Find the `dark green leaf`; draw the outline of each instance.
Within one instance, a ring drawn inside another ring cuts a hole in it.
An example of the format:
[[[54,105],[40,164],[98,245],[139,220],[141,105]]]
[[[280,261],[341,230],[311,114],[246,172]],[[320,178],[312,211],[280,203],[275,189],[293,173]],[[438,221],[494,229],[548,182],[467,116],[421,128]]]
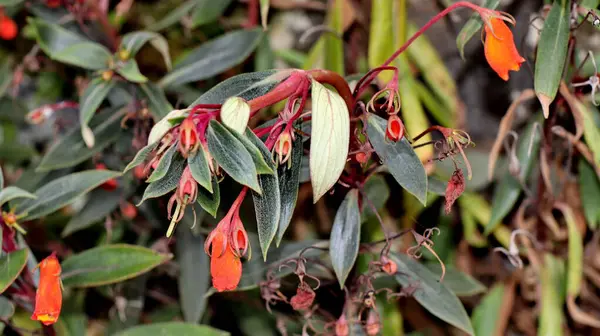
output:
[[[88,170],[67,175],[52,181],[42,187],[35,192],[37,198],[33,200],[28,200],[18,204],[18,213],[26,216],[21,220],[32,220],[49,214],[71,203],[78,197],[90,191],[108,180],[118,177],[122,173],[106,170]]]
[[[363,222],[367,221],[375,215],[369,204],[369,202],[378,210],[384,207],[390,195],[390,189],[382,175],[374,175],[365,182],[364,188],[364,192],[369,200],[363,199],[365,198],[363,195],[362,210],[362,214],[361,218]]]
[[[216,217],[217,211],[220,204],[220,190],[218,181],[216,176],[213,176],[212,181],[212,194],[203,188],[199,188],[198,193],[197,201],[203,209],[214,217]]]
[[[458,270],[450,265],[446,267],[446,272],[443,281],[444,285],[458,296],[471,296],[483,293],[488,289],[485,286],[471,276]],[[438,276],[442,275],[441,265],[437,262],[424,264],[433,273]]]
[[[508,172],[502,182],[497,185],[493,195],[492,204],[492,212],[490,220],[487,224],[485,230],[486,235],[492,232],[506,215],[509,213],[518,199],[522,188],[521,184]],[[525,181],[531,172],[532,168],[538,157],[538,151],[541,138],[539,133],[531,123],[519,138],[517,156],[519,160],[521,173],[519,179]],[[531,155],[529,155],[529,147],[531,144]],[[533,139],[531,132],[535,132]]]
[[[251,156],[256,168],[257,174],[274,174],[275,170],[275,164],[272,159],[270,151],[266,147],[264,143],[259,139],[255,135],[248,127],[243,135],[225,125],[223,125],[232,135],[242,143]]]
[[[593,230],[597,228],[600,221],[600,207],[598,206],[600,203],[600,183],[594,169],[587,161],[580,159],[579,164],[579,180],[582,204],[586,220],[589,228]]]
[[[197,323],[202,316],[206,305],[206,300],[205,295],[210,286],[210,259],[204,251],[204,243],[205,237],[202,235],[195,236],[190,229],[181,227],[176,231],[177,239],[177,259],[180,270],[180,274],[178,278],[179,291],[181,300],[181,307],[185,321],[192,323]]]
[[[144,83],[148,81],[148,78],[143,75],[140,71],[137,63],[135,59],[130,59],[124,63],[115,70],[127,80],[134,83]]]
[[[252,30],[241,30],[228,33],[218,38],[208,42],[195,49],[188,54],[185,59],[178,63],[171,72],[164,77],[160,82],[160,86],[165,87],[174,86],[197,81],[209,78],[226,70],[240,63],[248,57],[256,47],[262,34],[261,29],[254,29]]]
[[[0,258],[0,270],[2,270],[0,273],[0,293],[2,293],[12,284],[22,271],[26,264],[28,255],[28,249],[22,249],[7,254],[3,254]]]
[[[157,147],[160,142],[157,141],[157,142],[149,144],[144,147],[138,151],[133,159],[126,167],[123,172],[124,173],[132,169],[145,161],[149,154]]]
[[[8,321],[14,314],[15,312],[15,307],[13,303],[7,298],[3,296],[0,296],[0,319]],[[0,327],[0,331],[1,333],[1,329]]]
[[[109,191],[101,189],[96,189],[90,193],[89,201],[85,205],[83,208],[72,217],[62,231],[61,236],[65,237],[77,231],[87,228],[96,223],[102,220],[118,207],[123,195],[120,191]]]
[[[171,70],[171,61],[169,53],[169,48],[167,40],[161,35],[154,32],[144,31],[139,31],[133,32],[127,34],[122,37],[120,49],[128,51],[130,58],[134,58],[140,49],[148,42],[157,50],[161,53],[165,62],[167,69]]]
[[[422,204],[426,204],[427,186],[427,176],[424,168],[419,158],[408,141],[404,136],[399,142],[393,142],[386,139],[385,132],[387,125],[387,121],[373,114],[369,114],[367,133],[370,141],[378,155],[383,161],[392,175],[400,185],[419,200]]]
[[[162,88],[155,84],[150,82],[139,85],[141,89],[141,95],[146,99],[150,113],[154,116],[155,120],[159,120],[166,116],[169,112],[173,110],[173,106],[168,101]]]
[[[395,276],[398,283],[404,287],[413,286],[417,286],[413,296],[421,305],[433,315],[471,335],[475,335],[470,320],[462,304],[455,294],[442,283],[439,282],[439,277],[430,271],[424,266],[407,255],[393,253],[392,257],[397,264],[399,273]]]
[[[96,78],[89,83],[80,100],[80,124],[82,125],[82,129],[87,126],[98,108],[115,85],[116,81],[111,80],[107,81],[101,78]]]
[[[11,186],[5,188],[0,190],[0,206],[14,199],[23,198],[35,199],[37,197],[36,196],[24,190],[17,187]]]
[[[279,185],[278,177],[275,170],[273,175],[263,174],[258,176],[258,183],[262,194],[252,192],[257,223],[257,230],[261,249],[264,261],[267,261],[267,253],[270,245],[277,232],[280,218],[281,205]],[[263,156],[265,160],[270,160],[270,152],[264,148]],[[257,137],[256,141],[261,142]],[[247,133],[253,131],[247,130]]]
[[[288,76],[278,75],[276,70],[269,70],[267,71],[246,73],[234,76],[218,84],[205,93],[189,106],[200,104],[222,104],[228,97],[237,96],[246,100],[250,100],[267,93],[279,83]]]
[[[556,96],[563,73],[565,62],[567,56],[568,44],[570,33],[571,11],[571,0],[555,0],[550,11],[544,21],[544,27],[541,33],[538,44],[535,65],[534,86],[536,94],[543,108],[545,118],[548,118],[549,112],[549,106]]]
[[[216,21],[220,17],[230,4],[232,0],[222,0],[218,1],[210,0],[197,0],[196,2],[197,4],[193,12],[192,17],[192,28],[209,23]]]
[[[196,153],[188,157],[188,165],[190,169],[192,175],[194,179],[197,182],[208,191],[212,193],[213,192],[211,178],[211,174],[208,160],[205,151],[201,146]]]
[[[464,47],[474,35],[482,29],[483,23],[481,17],[478,13],[473,13],[471,17],[463,27],[457,36],[456,41],[457,47],[461,56],[461,58],[465,59],[464,54]],[[489,8],[493,10],[497,8],[501,0],[485,0],[481,7]]]
[[[358,203],[358,190],[354,189],[349,191],[339,208],[336,214],[332,228],[330,242],[330,248],[329,252],[332,265],[341,288],[343,288],[347,277],[355,262],[358,255],[360,240],[360,227],[361,223],[360,216],[360,211]]]
[[[114,109],[110,109],[100,113],[91,120],[90,127],[95,135],[95,140],[93,148],[88,148],[81,137],[81,131],[80,127],[75,128],[60,139],[47,151],[35,171],[41,172],[70,167],[78,164],[92,157],[117,140],[122,133],[120,122],[123,114]]]
[[[290,224],[296,204],[298,195],[300,173],[303,150],[303,143],[298,137],[292,144],[292,152],[288,162],[281,165],[277,168],[277,175],[279,179],[279,186],[281,206],[280,217],[276,242],[277,247],[281,242],[286,230]]]
[[[146,188],[143,195],[142,199],[139,203],[138,206],[143,203],[146,199],[159,197],[164,195],[175,189],[177,187],[184,169],[185,160],[179,156],[176,156],[172,163],[170,168],[165,176],[161,179],[155,182],[150,183]]]
[[[167,172],[168,172],[174,158],[174,157],[178,151],[178,147],[174,145],[169,147],[160,160],[158,164],[152,173],[146,181],[148,183],[156,182],[166,176]]]
[[[158,21],[148,27],[148,30],[159,31],[169,27],[177,23],[185,16],[189,13],[196,4],[198,0],[189,0],[183,3],[176,8],[170,11],[165,17]]]
[[[223,170],[236,181],[241,184],[245,185],[258,192],[262,192],[257,179],[257,172],[252,157],[241,142],[230,132],[222,125],[214,120],[211,120],[206,135],[209,151],[212,156]]]
[[[118,333],[114,336],[146,336],[150,335],[171,336],[228,336],[229,333],[204,325],[199,325],[194,323],[172,322],[165,322],[161,323],[156,323],[133,327]]]
[[[62,262],[62,278],[64,286],[81,287],[88,287],[99,286],[119,282],[136,277],[171,259],[172,255],[161,254],[149,249],[138,246],[122,244],[115,244],[96,247],[71,256]]]
[[[26,0],[0,0],[0,6],[2,6],[9,7],[18,5],[24,2]]]
[[[35,34],[40,48],[51,58],[58,61],[91,70],[100,70],[108,68],[109,61],[111,57],[110,53],[104,46],[100,45],[57,25],[48,23],[42,20],[29,18],[28,22]]]

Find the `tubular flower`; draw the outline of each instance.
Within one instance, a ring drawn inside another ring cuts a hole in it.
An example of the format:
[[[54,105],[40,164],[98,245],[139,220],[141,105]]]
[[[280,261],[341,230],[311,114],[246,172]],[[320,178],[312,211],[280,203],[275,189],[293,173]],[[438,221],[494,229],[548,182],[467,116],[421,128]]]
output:
[[[514,19],[511,18],[491,16],[487,20],[486,24],[484,28],[485,34],[484,50],[486,59],[491,68],[506,82],[509,78],[509,71],[519,71],[522,63],[526,61],[519,53],[515,45],[512,32],[505,22],[506,20],[514,23]]]
[[[39,321],[45,325],[50,325],[55,323],[58,319],[60,314],[62,302],[62,295],[60,277],[61,271],[61,267],[54,251],[52,254],[43,260],[38,266],[40,269],[40,277],[39,286],[36,293],[35,309],[30,319]]]
[[[239,283],[242,273],[242,264],[240,258],[246,254],[249,246],[247,234],[239,217],[239,207],[245,195],[245,189],[244,189],[227,214],[219,223],[215,229],[210,233],[205,242],[204,248],[206,253],[211,257],[211,272],[213,287],[219,292],[236,289]]]
[[[189,166],[186,167],[183,172],[176,190],[169,200],[167,209],[171,220],[166,236],[170,237],[174,229],[176,223],[182,219],[184,215],[186,206],[195,202],[198,195],[198,185],[191,173]],[[171,216],[173,204],[177,202],[175,213]]]
[[[391,115],[388,120],[386,131],[386,138],[394,142],[399,141],[404,135],[405,129],[403,123],[400,118],[396,115]]]
[[[279,164],[282,164],[289,160],[290,156],[291,156],[292,138],[289,131],[283,131],[279,136],[276,141],[274,146],[274,150],[277,155],[278,160]]]
[[[196,125],[192,118],[192,114],[184,119],[180,126],[179,141],[179,149],[181,153],[186,158],[190,153],[194,153],[198,148],[200,144],[197,130]]]

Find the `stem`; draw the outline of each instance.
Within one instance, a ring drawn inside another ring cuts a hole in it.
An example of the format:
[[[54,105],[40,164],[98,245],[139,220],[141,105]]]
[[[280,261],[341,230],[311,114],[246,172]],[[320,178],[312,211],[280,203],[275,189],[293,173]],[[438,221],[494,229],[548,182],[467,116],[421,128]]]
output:
[[[251,109],[251,113],[250,117],[254,116],[257,112],[261,109],[279,102],[287,98],[294,93],[306,78],[301,72],[293,72],[289,77],[275,87],[275,88],[264,95],[251,100],[248,103]]]
[[[316,81],[324,84],[328,84],[332,86],[337,90],[340,95],[344,100],[350,112],[354,104],[354,98],[350,89],[347,83],[343,77],[336,73],[332,71],[320,69],[307,71]]]

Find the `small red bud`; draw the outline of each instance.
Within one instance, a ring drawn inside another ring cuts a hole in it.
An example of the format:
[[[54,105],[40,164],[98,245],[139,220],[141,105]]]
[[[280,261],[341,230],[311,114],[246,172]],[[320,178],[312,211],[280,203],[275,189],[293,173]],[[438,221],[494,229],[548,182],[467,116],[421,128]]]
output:
[[[290,303],[294,310],[301,311],[308,310],[311,306],[313,302],[316,295],[312,288],[304,282],[303,282],[298,286],[296,294],[291,298]]]
[[[133,220],[137,215],[137,208],[132,204],[128,202],[123,202],[125,203],[121,203],[120,208],[121,213],[123,217],[129,220]]]
[[[292,141],[292,137],[288,131],[283,131],[277,139],[274,148],[276,154],[277,152],[278,159],[280,164],[285,163],[289,158],[291,154]]]
[[[15,38],[18,32],[18,28],[15,22],[10,18],[6,16],[1,16],[0,19],[0,38],[6,40],[11,40]]]
[[[118,183],[116,179],[112,178],[103,183],[100,187],[105,190],[109,191],[113,191],[114,190],[118,187]],[[107,168],[105,164],[101,163],[97,163],[96,165],[96,169],[99,170],[106,170]]]
[[[47,7],[52,8],[56,8],[60,6],[61,4],[61,0],[46,0],[46,3]]]
[[[184,157],[187,157],[189,153],[194,153],[198,148],[200,144],[198,133],[195,123],[191,117],[191,116],[184,119],[180,125],[179,142],[179,150]]]
[[[363,152],[359,152],[355,154],[355,158],[358,163],[363,164],[367,163],[369,159],[370,154],[369,156],[367,153]]]
[[[390,140],[394,142],[396,142],[400,140],[404,135],[405,128],[404,127],[403,123],[400,118],[396,115],[391,115],[388,120],[388,122],[386,130],[386,137]]]
[[[453,174],[448,183],[445,194],[445,211],[448,215],[451,212],[452,206],[458,197],[464,192],[465,188],[465,182],[463,174],[461,169],[456,169]]]
[[[349,334],[349,328],[347,320],[344,314],[336,321],[335,326],[335,336],[348,336]]]
[[[398,268],[397,264],[393,261],[387,258],[383,257],[381,261],[382,261],[382,265],[381,268],[385,273],[389,275],[393,275],[397,273],[398,269]]]
[[[137,165],[133,170],[133,174],[136,179],[141,180],[145,180],[146,176],[146,174],[145,169],[143,165]]]

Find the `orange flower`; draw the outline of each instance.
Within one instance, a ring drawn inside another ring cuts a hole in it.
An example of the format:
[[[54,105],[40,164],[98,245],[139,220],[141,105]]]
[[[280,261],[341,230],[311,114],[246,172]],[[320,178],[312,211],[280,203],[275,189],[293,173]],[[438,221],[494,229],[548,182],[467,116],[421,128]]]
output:
[[[525,58],[521,57],[514,43],[513,35],[510,29],[506,24],[503,15],[498,17],[493,16],[488,19],[485,25],[485,36],[484,49],[486,59],[492,69],[506,82],[509,78],[509,71],[516,71],[520,70],[521,63],[525,62]]]
[[[61,279],[60,281],[61,267],[54,251],[52,254],[40,262],[38,266],[40,269],[40,280],[36,295],[35,309],[30,319],[39,321],[45,325],[50,325],[54,323],[58,320],[60,314],[62,302]]]
[[[0,13],[0,38],[6,40],[11,40],[15,38],[18,32],[18,28],[15,22],[10,18]]]

